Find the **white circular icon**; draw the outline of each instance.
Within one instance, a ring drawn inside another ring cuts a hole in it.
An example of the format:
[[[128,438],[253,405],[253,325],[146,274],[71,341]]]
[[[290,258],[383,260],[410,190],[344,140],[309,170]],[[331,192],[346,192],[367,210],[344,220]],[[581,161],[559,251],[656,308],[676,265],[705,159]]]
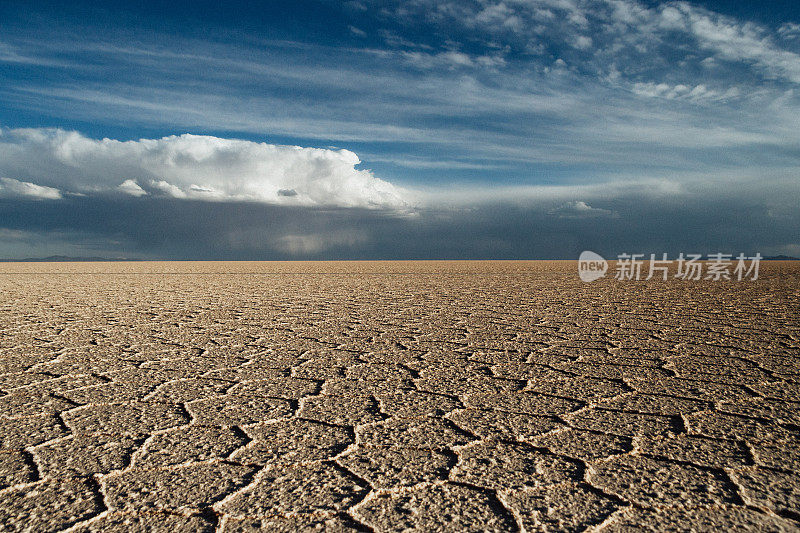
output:
[[[579,255],[578,266],[578,271],[580,279],[585,282],[592,282],[605,276],[608,268],[608,262],[601,256],[591,251],[584,251]]]

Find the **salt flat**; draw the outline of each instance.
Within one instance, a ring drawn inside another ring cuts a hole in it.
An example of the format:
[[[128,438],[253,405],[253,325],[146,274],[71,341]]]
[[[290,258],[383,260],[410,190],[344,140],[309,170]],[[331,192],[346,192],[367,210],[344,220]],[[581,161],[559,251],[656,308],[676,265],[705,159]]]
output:
[[[0,263],[0,525],[7,531],[221,531],[274,530],[479,531],[748,529],[799,530],[800,518],[800,263],[764,263],[759,281],[580,282],[574,262],[393,262],[203,263]]]

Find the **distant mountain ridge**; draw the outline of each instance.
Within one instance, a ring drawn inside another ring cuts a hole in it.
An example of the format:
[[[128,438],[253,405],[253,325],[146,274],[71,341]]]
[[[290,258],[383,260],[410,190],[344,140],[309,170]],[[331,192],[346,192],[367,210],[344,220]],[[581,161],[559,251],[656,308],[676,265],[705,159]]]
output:
[[[800,260],[800,258],[790,256],[782,255],[779,255],[775,256],[767,256],[763,258],[763,260],[780,261],[796,261]]]

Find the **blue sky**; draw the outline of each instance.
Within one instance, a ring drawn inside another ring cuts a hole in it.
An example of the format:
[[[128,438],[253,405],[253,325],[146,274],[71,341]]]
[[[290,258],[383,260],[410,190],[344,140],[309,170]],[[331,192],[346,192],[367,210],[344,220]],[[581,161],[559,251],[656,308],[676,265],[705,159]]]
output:
[[[800,154],[800,9],[796,2],[669,2],[622,0],[507,0],[453,1],[414,0],[406,2],[283,2],[103,3],[3,3],[0,15],[0,257],[62,254],[179,258],[572,257],[584,247],[608,253],[702,251],[800,253],[798,162]],[[163,216],[155,239],[142,238],[142,230],[162,208],[175,217]],[[127,213],[124,221],[103,220],[104,213]],[[99,214],[91,220],[75,216],[76,209]],[[211,227],[201,213],[214,211]]]

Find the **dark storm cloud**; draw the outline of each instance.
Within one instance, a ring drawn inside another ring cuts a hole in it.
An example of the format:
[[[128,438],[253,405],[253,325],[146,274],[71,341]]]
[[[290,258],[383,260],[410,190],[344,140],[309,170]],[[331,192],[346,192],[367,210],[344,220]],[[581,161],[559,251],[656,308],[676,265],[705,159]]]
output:
[[[612,257],[619,253],[737,252],[796,253],[800,214],[772,209],[760,201],[738,197],[715,200],[630,197],[575,208],[563,217],[564,205],[494,203],[466,208],[424,209],[402,214],[380,210],[304,208],[247,203],[224,203],[158,198],[70,198],[58,200],[0,200],[0,218],[3,222],[0,243],[5,249],[18,250],[17,256],[68,252],[72,255],[139,258],[188,259],[355,259],[575,258],[585,248]]]

